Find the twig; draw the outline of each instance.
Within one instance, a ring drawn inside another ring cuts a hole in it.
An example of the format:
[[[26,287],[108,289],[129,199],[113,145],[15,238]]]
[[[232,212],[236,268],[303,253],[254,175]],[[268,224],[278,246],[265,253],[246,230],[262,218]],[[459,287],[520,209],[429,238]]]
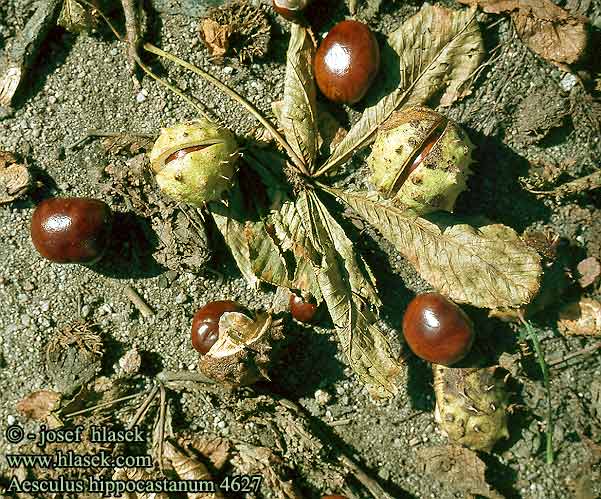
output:
[[[550,390],[550,381],[549,370],[542,351],[539,340],[531,324],[524,320],[523,316],[520,315],[520,319],[525,328],[526,331],[532,342],[537,359],[543,375],[543,381],[547,397],[546,437],[546,460],[547,464],[553,464],[554,460],[553,444],[552,442],[554,421],[553,420],[553,413]]]
[[[93,138],[102,137],[119,137],[125,133],[139,137],[154,139],[156,136],[156,134],[139,133],[135,132],[131,133],[127,132],[104,131],[95,129],[89,129],[85,134],[85,135],[72,144],[66,147],[67,150],[70,151],[77,149],[83,145],[87,141]]]
[[[350,470],[352,471],[355,476],[368,490],[376,499],[394,499],[389,494],[385,492],[379,484],[365,473],[354,461],[344,454],[340,454],[338,458],[341,463]]]
[[[160,394],[159,417],[158,421],[159,427],[158,429],[159,433],[159,444],[158,442],[159,448],[158,452],[159,454],[159,467],[162,473],[164,470],[163,456],[164,444],[165,422],[166,396],[166,391],[164,386],[161,382],[160,389]]]
[[[551,360],[546,361],[549,367],[553,367],[557,365],[567,361],[571,359],[582,355],[586,355],[594,353],[595,351],[601,349],[601,342],[594,344],[576,351]]]
[[[138,310],[139,310],[143,317],[150,317],[154,315],[154,311],[150,307],[139,294],[131,285],[126,285],[124,288],[124,293],[126,296]]]
[[[174,382],[184,381],[188,381],[206,384],[215,384],[215,381],[205,376],[198,372],[194,371],[177,371],[179,372],[162,371],[156,376],[159,381],[166,384]]]
[[[125,16],[126,41],[127,45],[128,57],[130,66],[130,70],[133,74],[135,70],[135,65],[137,57],[137,51],[140,41],[140,33],[138,15],[138,9],[137,0],[122,0],[122,4]]]
[[[352,419],[347,419],[349,418],[345,419],[344,419],[332,421],[328,423],[328,425],[333,427],[342,426],[349,424],[352,422]]]
[[[144,417],[157,394],[160,388],[157,383],[151,390],[148,396],[142,404],[128,425],[126,429],[131,429],[139,423]]]
[[[601,170],[600,170],[588,175],[563,184],[549,191],[545,191],[529,190],[529,192],[539,195],[554,195],[559,197],[601,188]]]
[[[94,406],[67,414],[63,415],[63,418],[66,419],[98,410],[109,407],[118,403],[133,399],[141,395],[141,393],[137,393],[132,395],[126,396],[119,398],[106,402],[101,403]]]
[[[149,43],[145,43],[143,47],[149,52],[172,61],[181,66],[197,74],[218,88],[249,111],[274,137],[286,151],[293,163],[305,177],[310,175],[305,165],[303,160],[299,157],[286,140],[270,122],[262,116],[262,114],[247,100],[235,91],[205,71]]]
[[[379,484],[376,480],[372,479],[357,463],[340,449],[335,447],[334,449],[338,456],[338,460],[355,475],[355,476],[376,499],[393,499]],[[273,394],[270,394],[271,397],[276,399],[278,403],[294,412],[297,417],[304,419],[308,419],[303,408],[288,399],[280,398]],[[327,440],[319,435],[315,435],[325,444]],[[311,424],[307,426],[311,429]]]

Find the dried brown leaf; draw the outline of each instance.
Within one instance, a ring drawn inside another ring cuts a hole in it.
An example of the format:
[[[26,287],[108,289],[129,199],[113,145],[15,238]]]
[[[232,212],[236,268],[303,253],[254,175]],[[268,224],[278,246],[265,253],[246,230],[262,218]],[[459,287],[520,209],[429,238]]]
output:
[[[19,163],[16,157],[11,153],[4,151],[0,151],[0,205],[11,202],[27,193],[31,186],[32,180],[30,172],[26,165]]]
[[[197,459],[193,457],[188,453],[178,448],[169,441],[165,441],[164,446],[164,457],[170,460],[174,470],[181,480],[197,480],[202,481],[213,480],[206,466]],[[188,499],[222,499],[223,495],[219,491],[207,493],[192,493],[188,494]]]
[[[124,133],[106,137],[102,141],[102,145],[105,151],[110,154],[125,154],[130,156],[134,156],[143,152],[149,152],[152,148],[154,142],[154,138],[142,135]]]
[[[40,390],[31,393],[17,403],[16,408],[25,417],[39,421],[43,421],[55,410],[59,407],[61,398],[60,394],[54,391],[48,390]]]
[[[180,206],[162,210],[160,216],[153,218],[153,228],[159,237],[160,243],[154,254],[157,262],[168,268],[180,271],[182,270],[196,272],[204,268],[212,255],[209,239],[201,212],[193,207],[187,206]]]
[[[423,448],[417,450],[418,460],[423,471],[428,475],[444,483],[449,489],[461,494],[472,494],[493,499],[503,499],[502,495],[491,489],[485,478],[486,466],[474,451],[460,446],[448,445]]]
[[[208,459],[216,470],[221,470],[228,462],[231,454],[232,444],[229,440],[215,436],[199,435],[195,434],[191,436],[185,436],[178,439],[178,442],[182,448],[191,448]]]
[[[240,443],[235,446],[239,454],[232,459],[232,464],[235,466],[237,473],[244,475],[257,475],[262,476],[269,490],[273,493],[275,498],[280,499],[302,499],[300,492],[295,486],[293,481],[287,478],[289,472],[283,460],[268,448],[256,446],[244,443]]]
[[[586,336],[601,336],[601,302],[588,298],[581,298],[580,301],[568,304],[561,309],[559,315],[558,327],[560,332],[565,335]]]
[[[251,62],[256,58],[264,56],[267,52],[270,40],[271,32],[269,21],[264,9],[245,0],[233,0],[220,6],[215,7],[209,10],[199,26],[200,37],[207,45],[215,57],[222,57],[231,51],[242,62]]]
[[[571,64],[577,62],[585,53],[587,42],[587,20],[582,16],[575,16],[555,4],[550,0],[459,0],[461,3],[478,6],[488,13],[510,13],[520,39],[532,50],[543,58],[555,63]]]
[[[528,14],[519,13],[511,14],[520,39],[532,50],[545,59],[556,63],[573,64],[581,59],[586,50],[587,40],[587,28],[583,21],[571,18],[562,22],[555,22],[541,19]]]
[[[517,307],[530,302],[539,289],[542,270],[539,255],[522,241],[515,231],[503,225],[495,224],[473,227],[448,214],[437,213],[429,215],[427,219],[418,217],[410,211],[402,210],[388,202],[375,200],[367,193],[349,193],[331,189],[332,193],[347,204],[378,230],[414,265],[423,278],[439,291],[458,303],[468,303],[474,306],[485,308]]]
[[[95,332],[91,325],[82,321],[77,321],[51,335],[46,347],[45,367],[46,373],[52,384],[53,388],[66,396],[74,393],[94,378],[101,368],[101,362],[104,350],[102,340],[99,334]]]
[[[294,23],[291,27],[291,36],[287,53],[286,73],[284,83],[284,96],[280,120],[287,141],[299,157],[303,159],[311,172],[317,152],[318,136],[316,124],[316,93],[313,72],[313,58],[315,50],[313,39],[306,28]]]
[[[229,39],[232,33],[233,29],[231,25],[221,25],[213,19],[202,19],[199,29],[200,37],[209,49],[211,55],[217,57],[223,57],[226,53],[229,47]]]
[[[577,267],[578,275],[578,281],[581,287],[584,288],[594,283],[598,279],[601,274],[601,264],[597,258],[593,257],[590,257],[585,259],[578,263]]]

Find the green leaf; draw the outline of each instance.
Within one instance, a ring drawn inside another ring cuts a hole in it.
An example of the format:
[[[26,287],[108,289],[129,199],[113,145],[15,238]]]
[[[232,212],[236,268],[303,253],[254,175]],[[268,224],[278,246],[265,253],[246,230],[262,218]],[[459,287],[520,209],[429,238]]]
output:
[[[376,318],[370,308],[381,305],[372,278],[362,261],[357,260],[352,243],[338,224],[313,191],[308,198],[310,211],[315,215],[312,224],[323,257],[320,264],[314,268],[321,291],[336,328],[342,349],[354,371],[370,388],[373,394],[383,397],[390,397],[397,393],[399,381],[403,373],[403,363],[394,354],[386,337],[375,324]]]
[[[465,86],[482,59],[484,52],[481,36],[474,9],[467,11],[455,11],[436,6],[424,5],[420,11],[389,36],[389,43],[399,53],[401,77],[399,87],[382,99],[375,105],[366,109],[361,117],[335,149],[324,165],[315,173],[316,177],[341,165],[357,151],[371,142],[378,129],[397,108],[406,105],[425,104],[430,98],[446,89],[441,100],[441,104],[448,105],[466,93]]]
[[[291,37],[287,54],[287,62],[284,86],[284,96],[280,119],[286,140],[299,157],[303,159],[311,172],[318,149],[318,136],[316,124],[316,95],[312,63],[314,51],[313,42],[306,28],[293,23],[291,29]]]
[[[388,202],[374,200],[369,193],[351,193],[328,189],[333,194],[345,202],[374,227],[387,239],[412,263],[423,278],[439,291],[456,302],[487,308],[516,307],[528,303],[538,292],[542,271],[539,255],[522,241],[514,230],[501,224],[493,224],[476,227],[463,223],[449,214],[439,212],[422,219],[409,211],[399,209]]]

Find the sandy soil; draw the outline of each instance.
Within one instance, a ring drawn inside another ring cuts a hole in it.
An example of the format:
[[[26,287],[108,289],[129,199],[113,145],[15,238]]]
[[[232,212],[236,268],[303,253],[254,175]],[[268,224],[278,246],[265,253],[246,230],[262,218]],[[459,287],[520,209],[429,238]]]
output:
[[[38,173],[46,186],[31,197],[0,208],[0,421],[2,454],[20,451],[4,439],[4,429],[17,420],[30,430],[37,426],[17,413],[16,403],[27,394],[49,386],[44,370],[44,350],[49,338],[80,315],[97,325],[106,347],[101,374],[114,377],[121,371],[117,360],[133,346],[142,352],[143,366],[138,385],[148,384],[160,370],[195,369],[197,354],[189,345],[189,325],[195,309],[211,299],[232,299],[256,309],[269,307],[273,292],[251,290],[240,275],[221,240],[210,231],[213,257],[206,270],[194,273],[170,271],[146,260],[114,275],[78,265],[63,266],[44,261],[32,247],[28,225],[36,201],[47,195],[102,197],[120,213],[129,209],[119,196],[107,194],[105,167],[112,161],[96,140],[72,151],[71,146],[91,129],[155,134],[162,126],[193,118],[194,110],[146,76],[138,89],[127,71],[125,46],[103,29],[96,35],[74,35],[55,28],[50,34],[16,102],[16,115],[0,122],[0,148],[23,155]],[[572,111],[582,100],[563,72],[532,54],[514,35],[507,18],[481,16],[488,51],[495,49],[493,62],[478,79],[471,95],[445,112],[464,126],[477,147],[475,174],[458,205],[461,213],[484,215],[520,230],[549,228],[561,236],[568,270],[585,256],[600,256],[601,202],[599,191],[559,200],[538,198],[524,190],[518,179],[528,175],[529,163],[566,164],[568,178],[591,173],[601,160],[601,139]],[[429,367],[411,357],[408,391],[385,403],[372,400],[338,351],[336,338],[328,327],[305,327],[289,322],[288,329],[293,347],[271,371],[271,383],[262,384],[258,391],[275,393],[300,403],[327,442],[349,453],[393,497],[440,498],[465,497],[443,483],[424,476],[417,454],[420,448],[446,443],[433,421],[434,398]],[[551,390],[555,421],[555,465],[544,464],[544,423],[546,402],[539,371],[531,356],[527,370],[511,382],[517,407],[510,420],[510,438],[485,457],[489,483],[506,497],[531,499],[571,497],[591,455],[581,435],[601,441],[601,407],[594,405],[592,389],[601,378],[601,357],[581,357],[552,369]],[[270,14],[273,27],[272,46],[266,58],[245,66],[228,57],[223,64],[213,64],[197,36],[197,18],[154,11],[148,39],[203,68],[237,90],[269,116],[271,101],[282,96],[287,25]],[[180,395],[173,391],[174,428],[179,431],[206,432],[277,448],[267,419],[250,424],[242,417],[244,404],[253,397],[252,392],[221,393],[193,391]],[[428,288],[406,261],[372,231],[363,244],[380,280],[385,307],[382,315],[392,339],[398,343],[402,310],[415,293]],[[208,106],[212,115],[240,135],[250,133],[258,125],[241,108],[199,79],[172,66],[154,66]],[[306,498],[344,490],[333,481],[334,452],[322,452],[320,465],[300,451],[286,461]],[[555,357],[592,344],[593,339],[561,337],[553,320],[560,304],[579,291],[571,284],[567,293],[534,323],[546,356]],[[479,345],[496,355],[519,352],[516,328],[474,310]],[[28,1],[0,0],[0,45],[22,28],[35,6]],[[419,8],[417,2],[386,2],[380,12],[369,20],[380,40]],[[564,105],[567,110],[545,139],[536,140],[540,121],[526,119],[540,106],[532,97],[538,95],[551,104],[541,122],[552,120]],[[126,284],[133,286],[156,313],[144,318],[124,294]],[[346,183],[363,184],[366,172],[362,155],[347,168],[354,175]],[[601,29],[601,3],[594,0],[588,12],[597,30]],[[601,491],[598,467],[592,495],[574,497],[598,497]],[[349,122],[357,118],[360,107],[347,111]],[[318,389],[330,393],[327,402],[315,394]],[[4,460],[0,460],[5,479],[11,476]],[[587,293],[600,299],[599,286]]]

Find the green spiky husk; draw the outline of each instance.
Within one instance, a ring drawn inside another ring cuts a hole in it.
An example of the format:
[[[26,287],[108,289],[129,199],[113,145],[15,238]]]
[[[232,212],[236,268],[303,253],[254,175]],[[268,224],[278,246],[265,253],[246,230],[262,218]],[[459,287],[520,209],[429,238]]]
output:
[[[467,136],[458,125],[432,110],[422,107],[412,107],[395,113],[380,130],[367,161],[372,172],[371,183],[387,197],[392,197],[397,202],[412,209],[421,215],[434,211],[443,210],[452,212],[458,195],[466,189],[466,181],[471,172],[470,166],[473,162],[471,156],[473,145]],[[439,127],[443,130],[435,143],[416,168],[409,173],[412,164],[412,160],[428,141],[428,137]]]
[[[502,438],[508,438],[509,434],[507,426],[508,404],[508,396],[504,381],[495,375],[497,367],[479,368],[451,368],[440,365],[433,365],[434,383],[436,398],[436,419],[442,430],[452,442],[465,446],[473,450],[478,450],[490,452],[496,443]]]
[[[157,182],[162,191],[175,200],[198,206],[220,199],[225,191],[231,188],[238,156],[238,147],[234,135],[226,129],[218,126],[206,119],[180,124],[162,130],[150,154],[150,158]],[[189,152],[184,156],[165,163],[166,159],[174,152],[193,146],[204,146],[201,150]]]

